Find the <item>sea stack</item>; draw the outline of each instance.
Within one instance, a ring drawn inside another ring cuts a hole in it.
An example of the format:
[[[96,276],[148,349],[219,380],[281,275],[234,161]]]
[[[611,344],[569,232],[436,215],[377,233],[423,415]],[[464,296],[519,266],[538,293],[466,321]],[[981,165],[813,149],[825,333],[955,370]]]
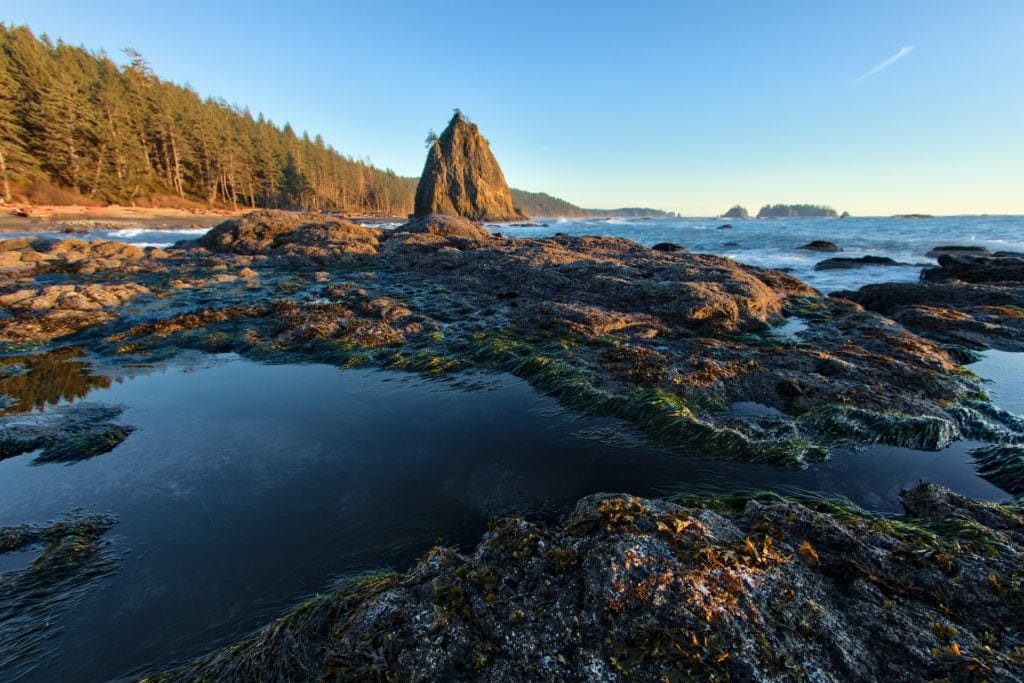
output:
[[[415,195],[414,215],[443,214],[460,216],[477,221],[506,221],[521,220],[527,217],[513,205],[511,193],[498,163],[476,125],[467,120],[461,112],[456,110],[446,129],[433,139]]]

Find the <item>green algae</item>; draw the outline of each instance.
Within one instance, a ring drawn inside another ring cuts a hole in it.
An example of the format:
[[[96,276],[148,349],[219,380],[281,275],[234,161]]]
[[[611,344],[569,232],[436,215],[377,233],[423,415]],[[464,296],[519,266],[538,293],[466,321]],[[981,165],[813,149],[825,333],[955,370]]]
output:
[[[996,444],[972,450],[971,454],[978,467],[979,474],[1007,492],[1017,496],[1024,494],[1024,445],[1008,444]]]
[[[350,666],[345,653],[335,653],[330,650],[331,638],[337,627],[357,605],[388,589],[406,578],[403,574],[383,571],[357,575],[344,580],[336,589],[309,599],[251,637],[201,659],[172,670],[142,677],[140,681],[146,683],[167,683],[173,681],[264,680],[311,680],[319,678],[325,660],[330,663],[330,669],[341,678],[358,678],[368,673]]]
[[[799,416],[798,423],[804,428],[839,442],[845,441],[860,444],[876,443],[922,450],[941,450],[961,436],[960,429],[951,420],[936,416],[918,415],[909,415],[893,411],[881,412],[840,404],[833,404],[812,409]]]
[[[116,521],[112,516],[91,515],[58,521],[45,526],[0,527],[0,554],[39,546],[39,555],[24,569],[5,573],[0,578],[0,654],[0,671],[13,671],[21,662],[30,660],[45,644],[53,630],[61,628],[61,614],[79,602],[97,586],[97,582],[116,571],[116,562],[102,543],[102,538]]]

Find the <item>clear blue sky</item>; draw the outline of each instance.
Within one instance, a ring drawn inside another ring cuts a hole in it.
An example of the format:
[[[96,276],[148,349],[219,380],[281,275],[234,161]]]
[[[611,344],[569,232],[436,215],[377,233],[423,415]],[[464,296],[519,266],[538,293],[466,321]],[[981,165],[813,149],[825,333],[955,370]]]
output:
[[[453,2],[145,2],[8,0],[0,11],[0,21],[29,24],[36,32],[113,54],[129,45],[141,51],[161,77],[191,84],[200,94],[217,96],[323,137],[341,151],[412,176],[420,174],[427,130],[441,129],[456,106],[482,127],[512,186],[549,192],[587,207],[646,205],[698,216],[719,213],[738,201],[752,209],[769,202],[824,202],[856,214],[1024,212],[1024,0],[789,2]]]

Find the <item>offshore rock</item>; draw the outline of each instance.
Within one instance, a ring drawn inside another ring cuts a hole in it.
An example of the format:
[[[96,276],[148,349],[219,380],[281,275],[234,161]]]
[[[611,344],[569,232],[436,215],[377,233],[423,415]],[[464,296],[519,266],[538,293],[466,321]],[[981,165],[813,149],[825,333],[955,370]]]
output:
[[[511,194],[499,165],[478,127],[456,111],[446,129],[433,141],[416,191],[414,215],[443,214],[460,216],[478,221],[517,221],[527,217],[513,205]]]
[[[891,317],[909,329],[932,338],[974,349],[993,348],[1006,351],[1024,351],[1024,260],[1015,256],[967,256],[944,253],[939,256],[939,267],[922,270],[922,281],[918,283],[889,283],[868,285],[855,292],[837,292],[832,295],[852,300],[867,308]]]
[[[888,257],[883,257],[868,255],[859,258],[847,257],[837,257],[826,259],[816,264],[813,269],[815,271],[858,268],[868,266],[907,266],[914,265],[896,261]]]
[[[750,499],[699,499],[687,505],[603,493],[585,498],[562,524],[550,527],[511,517],[493,523],[472,555],[436,547],[407,575],[375,575],[310,601],[247,640],[149,680],[534,680],[570,681],[665,680],[814,680],[823,681],[1018,680],[1024,660],[1024,592],[1019,559],[1024,551],[1024,519],[1019,506],[982,503],[924,483],[901,494],[906,516],[894,519],[878,518],[855,508],[819,501],[791,501],[768,495]]]
[[[943,254],[938,255],[939,266],[922,271],[921,280],[933,282],[941,282],[956,281],[968,283],[1011,283],[1024,284],[1024,258],[1014,255],[998,253],[984,256]]]
[[[801,246],[797,249],[820,252],[838,252],[843,250],[839,246],[832,242],[823,240],[815,240],[807,244]]]

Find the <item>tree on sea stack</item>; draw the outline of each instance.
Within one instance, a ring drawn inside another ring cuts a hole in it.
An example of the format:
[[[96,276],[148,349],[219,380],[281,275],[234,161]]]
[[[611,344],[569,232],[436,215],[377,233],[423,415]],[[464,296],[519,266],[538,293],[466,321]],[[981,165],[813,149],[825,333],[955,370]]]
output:
[[[525,215],[513,205],[511,193],[498,163],[477,127],[457,109],[446,128],[439,136],[428,137],[428,156],[415,194],[414,215],[443,214],[460,216],[478,221],[507,221],[524,219]]]

